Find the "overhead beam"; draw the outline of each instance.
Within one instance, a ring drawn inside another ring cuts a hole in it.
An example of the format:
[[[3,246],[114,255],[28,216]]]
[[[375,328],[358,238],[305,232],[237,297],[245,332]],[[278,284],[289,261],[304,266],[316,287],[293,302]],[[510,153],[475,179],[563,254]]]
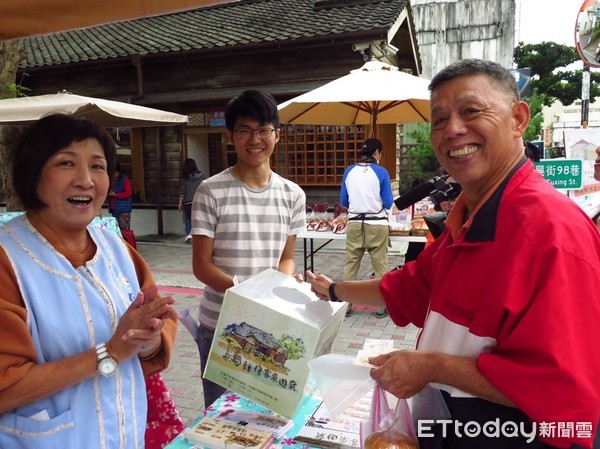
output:
[[[232,2],[237,0],[171,0],[167,1],[161,0],[49,0],[1,0],[0,5],[0,41],[4,41],[31,36],[35,36],[105,24],[171,13]]]

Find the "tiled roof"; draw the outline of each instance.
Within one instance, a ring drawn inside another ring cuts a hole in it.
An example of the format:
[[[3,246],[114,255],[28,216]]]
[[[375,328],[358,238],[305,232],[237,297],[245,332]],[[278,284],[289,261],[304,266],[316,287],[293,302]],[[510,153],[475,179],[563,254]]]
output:
[[[242,0],[240,2],[166,15],[23,39],[22,46],[28,56],[22,66],[27,68],[124,57],[137,54],[142,55],[233,47],[251,44],[271,43],[378,29],[389,30],[409,0]]]
[[[249,336],[253,336],[259,340],[263,345],[273,348],[277,350],[280,346],[278,342],[273,335],[262,330],[245,322],[243,322],[238,325],[234,324],[235,328],[232,332],[238,335],[243,338],[248,338]]]

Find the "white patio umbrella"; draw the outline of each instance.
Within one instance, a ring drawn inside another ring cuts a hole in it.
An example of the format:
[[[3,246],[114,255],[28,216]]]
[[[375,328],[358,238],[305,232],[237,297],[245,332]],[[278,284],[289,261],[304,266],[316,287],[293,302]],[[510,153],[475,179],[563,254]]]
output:
[[[377,61],[369,61],[359,69],[353,70],[347,75],[332,81],[318,88],[287,101],[278,106],[281,123],[323,125],[371,125],[371,135],[375,134],[377,124],[426,122],[430,120],[428,80],[402,72],[396,67]]]
[[[70,113],[87,118],[104,127],[139,127],[176,125],[188,122],[188,116],[152,108],[121,102],[77,95],[62,91],[60,93],[0,100],[0,125],[27,126],[49,113],[60,112]]]

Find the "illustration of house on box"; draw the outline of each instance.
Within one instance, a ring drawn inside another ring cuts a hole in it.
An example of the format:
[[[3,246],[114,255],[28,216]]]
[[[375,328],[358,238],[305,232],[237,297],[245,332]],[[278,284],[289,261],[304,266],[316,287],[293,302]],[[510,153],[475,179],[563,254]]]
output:
[[[285,366],[286,360],[296,360],[304,356],[306,352],[306,348],[301,338],[295,338],[289,335],[283,335],[277,340],[273,335],[243,321],[241,324],[231,323],[225,327],[219,338],[218,347],[223,350],[222,359],[226,362],[240,368],[244,372],[251,372],[277,383],[283,388],[295,391],[298,383],[292,380],[288,381],[285,376],[289,373],[289,369]]]

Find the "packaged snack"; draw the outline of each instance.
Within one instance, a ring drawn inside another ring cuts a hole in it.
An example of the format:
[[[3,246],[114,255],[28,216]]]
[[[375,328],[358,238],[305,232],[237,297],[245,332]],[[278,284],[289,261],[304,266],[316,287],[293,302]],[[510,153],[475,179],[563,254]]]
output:
[[[385,391],[377,383],[374,388],[371,413],[369,421],[362,426],[362,436],[364,440],[363,449],[418,449],[418,442],[408,403],[405,399],[399,399],[396,406],[393,410],[389,407]]]

